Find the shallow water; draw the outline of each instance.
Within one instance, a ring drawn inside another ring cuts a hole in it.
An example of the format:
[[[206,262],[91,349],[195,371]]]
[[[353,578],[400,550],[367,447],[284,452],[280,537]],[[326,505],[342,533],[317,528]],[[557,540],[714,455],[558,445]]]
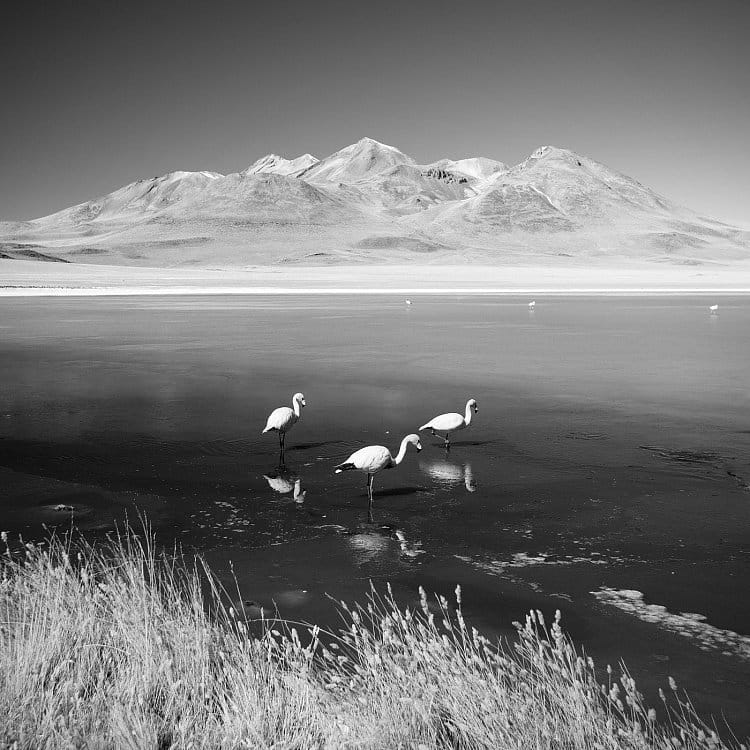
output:
[[[400,297],[0,299],[0,468],[2,528],[39,538],[44,527],[75,524],[93,536],[145,511],[161,542],[200,550],[228,583],[234,570],[248,614],[276,606],[282,616],[334,624],[337,616],[329,597],[363,600],[370,584],[390,582],[404,604],[416,599],[417,585],[448,596],[460,582],[468,619],[487,634],[507,634],[532,606],[552,615],[558,607],[570,634],[603,664],[623,658],[649,697],[672,674],[702,710],[726,716],[743,735],[750,731],[750,416],[750,300],[721,298],[719,315],[709,315],[705,299],[538,299],[534,312],[521,299],[417,298],[409,308]],[[332,467],[365,443],[387,444],[395,453],[401,437],[441,411],[462,411],[468,397],[476,397],[480,410],[469,430],[456,435],[448,454],[440,441],[423,434],[424,450],[376,479],[374,523],[367,522],[364,476],[333,474]],[[302,390],[309,405],[287,440],[286,468],[279,469],[276,436],[260,434],[267,413]]]

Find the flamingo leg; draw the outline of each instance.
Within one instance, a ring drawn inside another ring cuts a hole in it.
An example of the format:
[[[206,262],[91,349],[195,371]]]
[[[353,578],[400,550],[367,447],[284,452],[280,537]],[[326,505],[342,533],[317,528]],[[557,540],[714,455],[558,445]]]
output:
[[[374,475],[368,474],[367,478],[368,500],[368,518],[369,522],[373,522],[372,508],[373,500],[373,491]]]
[[[448,450],[450,449],[450,447],[449,432],[446,432],[445,439],[444,437],[445,445],[445,449]]]
[[[279,462],[281,466],[284,466],[285,460],[284,462],[285,440],[285,434],[283,431],[279,431],[279,441],[280,451]]]

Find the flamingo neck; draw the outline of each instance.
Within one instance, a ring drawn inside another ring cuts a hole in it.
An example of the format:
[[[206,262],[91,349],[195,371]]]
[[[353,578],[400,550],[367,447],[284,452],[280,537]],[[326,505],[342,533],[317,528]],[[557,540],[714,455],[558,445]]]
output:
[[[467,402],[465,411],[465,415],[464,419],[467,426],[471,424],[472,416],[472,409],[470,405],[470,402]]]
[[[296,417],[300,419],[301,413],[301,409],[299,401],[296,399],[294,399],[293,404],[293,409]]]
[[[402,462],[405,456],[408,443],[408,439],[404,438],[401,443],[399,451],[395,458],[393,458],[394,464],[398,465]]]

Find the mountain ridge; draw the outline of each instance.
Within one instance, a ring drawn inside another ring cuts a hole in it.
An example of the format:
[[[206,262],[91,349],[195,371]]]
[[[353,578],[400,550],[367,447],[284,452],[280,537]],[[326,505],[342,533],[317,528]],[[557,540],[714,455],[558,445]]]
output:
[[[393,146],[366,137],[321,159],[307,153],[291,159],[275,154],[265,155],[243,170],[229,174],[207,171],[177,171],[124,185],[108,194],[30,221],[0,223],[0,253],[4,257],[41,257],[72,262],[168,265],[388,262],[501,262],[548,256],[600,257],[606,255],[684,264],[725,263],[750,256],[750,232],[700,215],[674,203],[630,177],[588,157],[551,145],[540,146],[515,166],[482,156],[439,160],[424,165]]]

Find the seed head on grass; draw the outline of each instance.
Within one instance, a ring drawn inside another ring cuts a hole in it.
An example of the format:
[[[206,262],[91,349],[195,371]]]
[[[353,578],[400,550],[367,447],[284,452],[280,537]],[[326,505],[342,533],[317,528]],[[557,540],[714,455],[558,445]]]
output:
[[[60,748],[73,746],[205,748],[228,747],[343,748],[449,747],[470,748],[589,748],[641,750],[674,747],[697,750],[732,747],[698,719],[687,699],[675,703],[662,694],[668,722],[660,724],[654,710],[647,707],[624,666],[618,682],[610,668],[609,685],[601,692],[593,660],[577,651],[563,632],[560,612],[548,627],[541,612],[531,611],[513,643],[493,642],[465,623],[460,586],[455,589],[455,607],[442,597],[433,600],[420,588],[417,608],[400,608],[389,586],[383,596],[373,589],[364,606],[340,604],[344,625],[334,633],[277,620],[262,622],[262,632],[257,636],[206,567],[175,553],[159,554],[148,530],[139,536],[127,531],[98,549],[81,540],[51,538],[49,546],[22,546],[26,556],[4,556],[0,576],[0,746]]]

